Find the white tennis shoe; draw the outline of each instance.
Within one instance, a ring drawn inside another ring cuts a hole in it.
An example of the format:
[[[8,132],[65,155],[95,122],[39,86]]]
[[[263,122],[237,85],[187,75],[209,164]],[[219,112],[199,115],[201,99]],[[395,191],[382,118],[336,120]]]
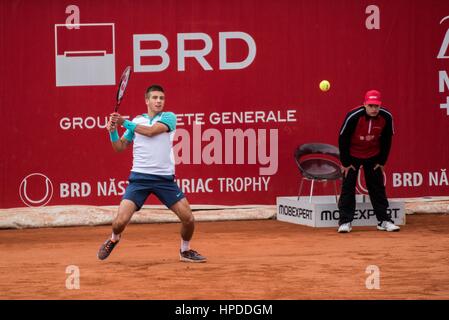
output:
[[[400,227],[395,225],[395,224],[389,221],[383,221],[383,222],[377,225],[377,229],[382,231],[386,231],[390,232],[399,231],[400,229]]]
[[[348,233],[352,230],[351,223],[349,222],[347,223],[341,224],[338,229],[338,233]]]

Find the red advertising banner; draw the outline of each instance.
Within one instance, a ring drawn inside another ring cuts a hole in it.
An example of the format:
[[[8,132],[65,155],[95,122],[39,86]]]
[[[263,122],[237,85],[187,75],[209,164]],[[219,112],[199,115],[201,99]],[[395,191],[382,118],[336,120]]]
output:
[[[3,137],[1,145],[0,208],[32,206],[78,204],[117,205],[126,187],[132,163],[132,149],[117,154],[112,149],[106,125],[109,114],[113,111],[118,80],[125,67],[130,65],[133,71],[119,112],[130,119],[146,112],[144,92],[152,83],[164,86],[166,97],[165,110],[177,114],[177,130],[173,141],[177,181],[192,204],[238,205],[243,204],[274,204],[277,196],[290,196],[298,193],[300,175],[293,157],[294,149],[303,143],[320,142],[337,145],[339,130],[348,111],[362,104],[365,91],[377,88],[382,94],[384,106],[393,114],[395,132],[391,151],[386,167],[386,184],[389,197],[441,196],[449,194],[447,137],[449,133],[449,2],[440,0],[415,1],[295,0],[164,1],[80,0],[73,4],[59,0],[0,1],[2,76],[0,82],[0,106],[3,119]],[[315,194],[333,194],[333,186],[319,184]],[[321,91],[318,84],[323,80],[330,81],[330,91]],[[160,204],[156,198],[150,198],[147,204]]]

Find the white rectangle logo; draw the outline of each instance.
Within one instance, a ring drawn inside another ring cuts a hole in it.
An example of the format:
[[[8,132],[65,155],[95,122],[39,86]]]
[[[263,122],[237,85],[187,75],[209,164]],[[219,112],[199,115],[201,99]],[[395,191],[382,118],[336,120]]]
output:
[[[85,24],[55,24],[55,49],[56,71],[56,86],[82,86],[105,85],[115,85],[115,35],[113,23],[89,23]],[[80,28],[72,28],[76,26]]]

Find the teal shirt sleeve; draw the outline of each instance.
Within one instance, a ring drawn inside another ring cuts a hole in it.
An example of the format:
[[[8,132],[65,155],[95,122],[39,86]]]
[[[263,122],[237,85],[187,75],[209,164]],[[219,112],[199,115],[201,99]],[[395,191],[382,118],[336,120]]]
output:
[[[133,141],[135,137],[135,135],[134,131],[127,129],[124,134],[123,136],[126,140],[131,141]],[[135,118],[132,121],[133,123],[136,118]]]
[[[126,140],[131,141],[133,141],[135,136],[135,133],[132,131],[128,129],[127,129],[124,134],[123,136]]]
[[[161,117],[158,121],[168,126],[169,130],[169,131],[173,131],[176,129],[176,125],[177,119],[175,114],[171,112],[164,112]]]

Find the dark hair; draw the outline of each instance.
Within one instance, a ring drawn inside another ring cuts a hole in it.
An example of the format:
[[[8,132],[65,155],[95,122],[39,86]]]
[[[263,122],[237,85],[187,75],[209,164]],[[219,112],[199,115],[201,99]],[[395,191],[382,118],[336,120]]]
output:
[[[155,84],[151,85],[151,86],[147,88],[145,95],[146,98],[149,98],[149,93],[153,91],[157,91],[164,92],[164,88],[163,90],[162,86]]]

